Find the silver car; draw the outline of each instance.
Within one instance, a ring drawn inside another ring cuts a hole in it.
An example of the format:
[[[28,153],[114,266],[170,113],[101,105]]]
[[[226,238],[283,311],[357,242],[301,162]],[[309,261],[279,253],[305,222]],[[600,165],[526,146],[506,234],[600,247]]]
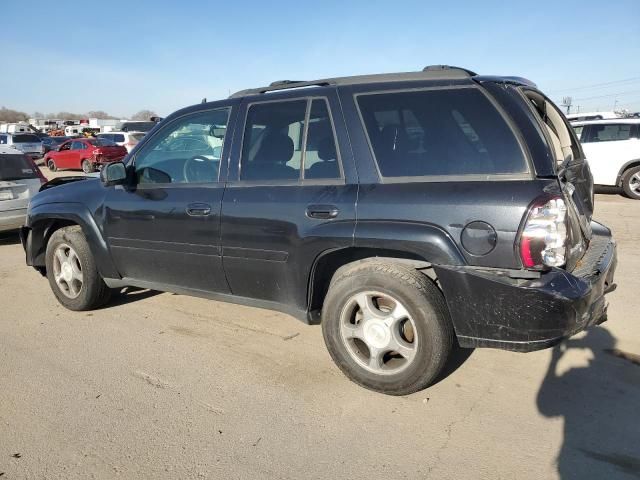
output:
[[[10,147],[0,145],[0,232],[17,229],[24,224],[28,205],[31,197],[37,193],[46,179],[35,165],[33,161],[20,151]]]
[[[0,133],[0,145],[5,145],[13,148],[23,153],[33,159],[41,158],[44,154],[43,144],[41,140],[37,135],[30,133],[16,133],[12,134],[8,133]]]

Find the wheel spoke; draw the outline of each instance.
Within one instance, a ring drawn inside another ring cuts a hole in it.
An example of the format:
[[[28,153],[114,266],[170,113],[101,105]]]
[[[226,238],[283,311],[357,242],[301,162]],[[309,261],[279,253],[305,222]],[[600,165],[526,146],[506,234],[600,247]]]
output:
[[[364,340],[364,334],[362,324],[362,322],[354,325],[350,323],[344,324],[342,326],[343,333],[345,338],[350,339],[355,338],[359,339]]]
[[[390,328],[394,329],[395,325],[399,322],[409,317],[409,314],[405,307],[399,302],[396,302],[394,309],[390,312],[385,320],[385,324]]]
[[[370,368],[375,370],[379,370],[383,368],[383,359],[385,350],[376,348],[368,345],[370,355],[368,364]]]
[[[388,349],[396,352],[408,361],[410,361],[415,355],[415,349],[413,345],[404,341],[404,340],[398,338],[394,335],[391,340],[388,346]]]
[[[55,252],[55,255],[61,265],[67,261],[67,257],[64,252],[62,248],[58,248]]]
[[[373,302],[373,295],[366,293],[359,293],[355,299],[360,309],[365,320],[374,317],[379,317],[381,312],[377,309]]]

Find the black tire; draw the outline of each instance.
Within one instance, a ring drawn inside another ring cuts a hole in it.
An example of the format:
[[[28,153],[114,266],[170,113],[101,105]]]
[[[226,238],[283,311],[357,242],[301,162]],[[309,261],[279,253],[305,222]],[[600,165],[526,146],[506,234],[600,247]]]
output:
[[[390,395],[406,395],[424,389],[434,381],[445,365],[452,350],[454,334],[448,310],[443,294],[431,279],[408,265],[382,260],[367,259],[341,267],[332,278],[329,289],[324,301],[322,316],[322,331],[327,348],[333,360],[346,376],[356,383],[371,390]],[[415,356],[405,369],[397,373],[384,375],[371,372],[357,363],[349,352],[347,345],[341,334],[341,314],[349,301],[356,293],[374,290],[399,300],[413,319],[415,326],[415,334],[418,341]]]
[[[111,291],[99,274],[95,261],[85,237],[79,226],[71,226],[59,229],[54,232],[48,242],[46,252],[46,262],[47,276],[51,288],[58,301],[65,307],[71,310],[78,311],[91,310],[102,306],[109,301]],[[83,277],[82,284],[76,297],[72,299],[66,295],[56,281],[54,271],[54,259],[55,251],[63,244],[72,248],[79,260]]]
[[[47,159],[46,162],[48,169],[52,172],[56,172],[57,170],[57,168],[54,161],[51,159]]]
[[[84,173],[88,174],[94,172],[95,170],[94,164],[89,160],[88,159],[84,159],[81,163],[81,168]]]
[[[626,196],[633,199],[640,200],[640,166],[636,166],[628,169],[624,173],[622,177],[622,187]]]

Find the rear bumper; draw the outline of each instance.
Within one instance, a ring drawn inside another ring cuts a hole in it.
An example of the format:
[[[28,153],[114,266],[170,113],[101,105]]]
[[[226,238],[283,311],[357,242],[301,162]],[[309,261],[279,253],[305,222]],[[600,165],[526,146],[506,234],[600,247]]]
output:
[[[594,223],[594,234],[589,249],[578,267],[571,273],[558,269],[553,269],[534,279],[513,278],[513,273],[502,270],[467,267],[435,267],[446,298],[460,345],[464,347],[488,347],[525,352],[547,348],[588,327],[605,321],[607,306],[605,295],[616,287],[613,281],[617,260],[616,244],[607,228]]]
[[[3,231],[16,230],[23,226],[25,222],[27,210],[26,208],[17,209],[8,211],[0,211],[0,232]]]

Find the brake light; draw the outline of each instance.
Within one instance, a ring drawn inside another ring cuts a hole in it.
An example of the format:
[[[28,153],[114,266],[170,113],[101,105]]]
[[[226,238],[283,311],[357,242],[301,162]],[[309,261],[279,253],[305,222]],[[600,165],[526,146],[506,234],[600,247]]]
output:
[[[562,197],[547,198],[533,205],[528,212],[527,218],[521,233],[519,245],[520,257],[525,268],[540,269],[547,267],[560,267],[566,264],[567,236],[567,207]]]

